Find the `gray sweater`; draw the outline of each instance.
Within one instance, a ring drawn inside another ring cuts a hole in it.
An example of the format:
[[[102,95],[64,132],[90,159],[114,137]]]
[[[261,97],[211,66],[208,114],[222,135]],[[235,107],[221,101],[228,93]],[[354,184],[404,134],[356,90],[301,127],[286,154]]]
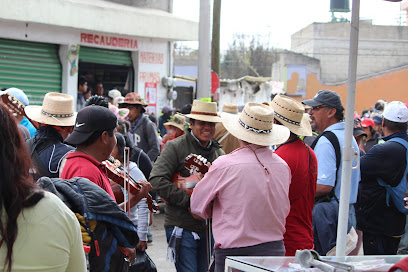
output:
[[[143,115],[141,119],[138,122],[134,130],[130,135],[132,140],[135,145],[143,150],[149,157],[152,162],[154,162],[160,152],[159,144],[157,134],[157,129],[154,123],[150,121],[147,115]]]

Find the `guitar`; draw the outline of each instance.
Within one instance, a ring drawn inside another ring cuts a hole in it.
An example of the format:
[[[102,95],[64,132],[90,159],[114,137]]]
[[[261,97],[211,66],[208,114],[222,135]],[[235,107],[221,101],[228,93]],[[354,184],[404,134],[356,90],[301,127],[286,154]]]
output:
[[[207,159],[206,159],[200,155],[190,154],[185,159],[185,168],[190,171],[190,177],[185,177],[181,176],[181,173],[177,173],[173,175],[172,180],[173,184],[175,184],[179,188],[191,195],[194,188],[200,180],[197,174],[198,173],[204,174],[208,172]]]
[[[25,106],[16,98],[12,95],[7,93],[8,94],[3,94],[1,97],[2,101],[7,107],[9,111],[13,116],[18,117],[16,116],[22,117],[26,117],[33,125],[37,130],[39,126],[40,125],[36,122],[31,120],[26,114],[24,110]]]

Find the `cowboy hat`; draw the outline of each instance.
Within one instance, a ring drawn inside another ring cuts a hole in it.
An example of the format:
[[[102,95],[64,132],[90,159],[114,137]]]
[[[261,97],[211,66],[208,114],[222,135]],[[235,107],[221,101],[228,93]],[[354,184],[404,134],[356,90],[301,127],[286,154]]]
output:
[[[141,106],[146,107],[149,105],[146,102],[138,93],[130,92],[131,93],[127,93],[125,97],[123,102],[119,102],[120,106],[122,107],[128,105],[143,105]]]
[[[223,112],[235,114],[238,114],[238,106],[237,104],[229,103],[224,103],[222,111]]]
[[[166,129],[168,130],[170,125],[171,126],[178,128],[183,131],[185,130],[185,117],[182,115],[177,113],[170,117],[169,121],[163,124]]]
[[[275,119],[290,130],[293,133],[300,136],[312,136],[312,130],[311,125],[309,119],[309,115],[305,111],[304,106],[299,102],[289,97],[282,95],[276,95],[272,101],[268,103],[270,107],[272,107],[274,111]]]
[[[74,110],[74,106],[73,97],[67,94],[52,92],[50,92],[45,95],[44,100],[42,106],[29,106],[25,107],[25,112],[29,118],[39,123],[57,126],[74,126],[77,114]]]
[[[273,124],[274,116],[274,112],[272,108],[266,105],[255,103],[247,103],[240,115],[238,115],[227,113],[222,113],[221,117],[223,125],[232,135],[246,142],[263,146],[269,146],[284,143],[289,137],[290,133],[289,129],[281,125]]]
[[[214,102],[206,102],[199,100],[194,100],[193,103],[190,114],[187,114],[186,117],[191,118],[197,120],[209,122],[221,122],[221,120],[217,113],[217,104]]]

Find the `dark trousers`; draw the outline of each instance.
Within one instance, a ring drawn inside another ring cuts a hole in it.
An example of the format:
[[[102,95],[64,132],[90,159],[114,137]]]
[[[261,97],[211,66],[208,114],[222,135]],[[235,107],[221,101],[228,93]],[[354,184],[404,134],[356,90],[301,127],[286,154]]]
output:
[[[399,237],[397,238],[383,235],[379,234],[375,234],[367,232],[363,232],[363,243],[364,255],[393,255],[397,254],[398,246],[401,238]]]
[[[224,249],[216,249],[214,253],[215,257],[215,272],[223,272],[225,269],[225,262],[226,256],[285,256],[285,249],[284,245],[283,240],[279,240],[281,241],[276,241],[264,243],[252,246],[247,247]]]

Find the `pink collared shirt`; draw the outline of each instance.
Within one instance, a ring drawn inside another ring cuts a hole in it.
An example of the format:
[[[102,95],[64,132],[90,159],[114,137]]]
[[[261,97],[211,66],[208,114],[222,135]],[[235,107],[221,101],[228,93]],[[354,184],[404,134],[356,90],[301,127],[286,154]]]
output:
[[[285,161],[266,147],[261,147],[254,145],[249,145],[254,151],[257,147],[256,153],[259,159],[268,171],[262,167],[249,147],[242,147],[225,156],[220,157],[214,161],[208,172],[195,188],[191,197],[191,212],[205,218],[213,218],[212,226],[215,243],[215,248],[233,248],[250,246],[268,242],[282,240],[285,229],[286,218],[290,209],[290,205],[288,196],[291,177],[290,169]]]

